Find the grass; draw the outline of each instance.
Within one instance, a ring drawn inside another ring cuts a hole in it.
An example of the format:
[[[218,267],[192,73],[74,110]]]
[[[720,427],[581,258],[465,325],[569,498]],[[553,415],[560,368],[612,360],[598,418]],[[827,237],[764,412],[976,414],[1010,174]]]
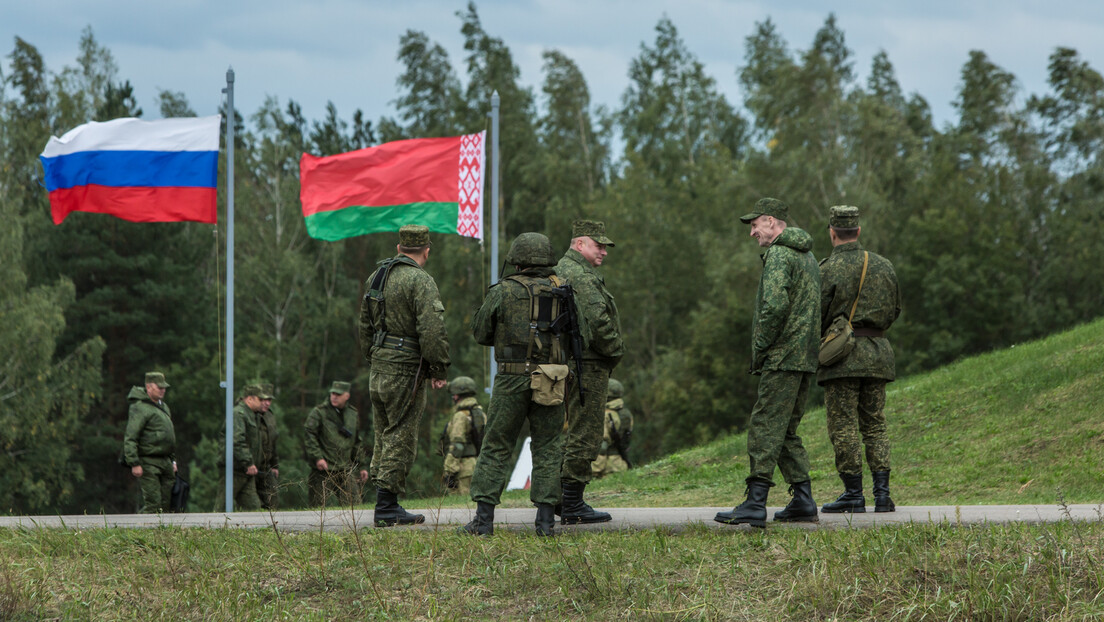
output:
[[[622,532],[578,532],[548,540],[509,530],[481,540],[439,531],[352,529],[339,532],[283,533],[275,530],[123,529],[0,531],[0,620],[291,619],[454,620],[458,619],[805,620],[1104,620],[1104,520],[1039,525],[914,525],[851,530],[713,529],[692,526],[677,536],[663,529]],[[1103,499],[1104,413],[1104,320],[1047,339],[974,358],[891,385],[888,408],[894,462],[893,489],[897,504],[915,505],[1100,503]],[[747,470],[744,435],[732,435],[592,484],[587,498],[599,507],[730,505],[741,498]],[[839,492],[821,409],[808,414],[801,430],[813,463],[814,494],[822,503]],[[526,491],[506,493],[506,506],[528,506]],[[432,504],[459,505],[471,502],[456,496],[429,500]],[[784,485],[772,490],[770,505],[786,503]]]

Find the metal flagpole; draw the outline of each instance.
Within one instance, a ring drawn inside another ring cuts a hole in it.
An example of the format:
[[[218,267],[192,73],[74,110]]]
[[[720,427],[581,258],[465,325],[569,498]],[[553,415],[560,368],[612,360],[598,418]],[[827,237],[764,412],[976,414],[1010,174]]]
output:
[[[500,177],[499,136],[499,121],[500,99],[497,90],[492,93],[491,102],[492,143],[491,148],[492,172],[491,199],[492,220],[491,233],[491,261],[490,284],[498,283],[499,277],[499,199]],[[490,387],[487,389],[489,393],[493,387],[497,369],[493,345],[490,350]]]
[[[226,259],[227,263],[226,278],[226,323],[227,327],[226,344],[226,378],[222,385],[225,390],[225,502],[226,512],[233,512],[233,418],[234,378],[234,120],[234,72],[231,66],[226,73],[227,87],[223,90],[227,95],[226,139],[227,143],[227,242]]]

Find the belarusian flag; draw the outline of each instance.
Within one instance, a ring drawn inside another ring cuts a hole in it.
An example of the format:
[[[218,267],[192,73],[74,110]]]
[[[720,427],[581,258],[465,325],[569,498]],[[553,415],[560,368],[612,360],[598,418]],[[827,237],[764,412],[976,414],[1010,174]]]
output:
[[[311,237],[330,241],[376,232],[397,231],[404,224],[425,224],[432,232],[449,233],[483,239],[482,192],[485,131],[475,134],[454,137],[401,140],[334,156],[318,157],[304,153],[300,160],[301,203],[308,233]]]

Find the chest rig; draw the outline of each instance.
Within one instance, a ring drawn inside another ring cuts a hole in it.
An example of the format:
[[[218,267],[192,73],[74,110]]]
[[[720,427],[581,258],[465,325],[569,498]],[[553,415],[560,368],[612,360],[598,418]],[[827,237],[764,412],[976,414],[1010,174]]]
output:
[[[369,306],[374,331],[372,343],[376,346],[412,352],[416,354],[420,353],[420,348],[416,338],[407,336],[397,336],[389,334],[386,325],[386,300],[384,289],[388,278],[393,268],[401,264],[418,267],[417,261],[402,255],[380,261],[376,272],[364,296],[364,300]]]

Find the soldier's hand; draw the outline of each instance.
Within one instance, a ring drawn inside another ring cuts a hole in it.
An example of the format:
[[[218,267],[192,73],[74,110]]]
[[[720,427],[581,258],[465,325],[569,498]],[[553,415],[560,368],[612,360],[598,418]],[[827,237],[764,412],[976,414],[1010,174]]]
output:
[[[131,468],[132,476],[140,478],[143,474],[143,470],[140,465],[136,465]]]
[[[278,478],[279,476],[279,470],[275,468],[274,468],[270,470],[272,471],[270,472],[274,475],[273,476]]]
[[[258,468],[254,465],[249,465],[251,466],[247,467],[245,473],[249,476],[255,476],[258,472]]]
[[[453,489],[457,488],[458,484],[457,473],[448,473],[445,477],[445,484],[447,489]]]
[[[359,477],[360,481],[362,484],[367,482],[369,475],[367,470],[361,470],[359,473]]]
[[[447,385],[447,380],[443,379],[433,379],[431,382],[432,388],[437,389],[444,389]]]
[[[318,459],[315,465],[316,469],[322,471],[328,471],[328,464],[325,459]]]

